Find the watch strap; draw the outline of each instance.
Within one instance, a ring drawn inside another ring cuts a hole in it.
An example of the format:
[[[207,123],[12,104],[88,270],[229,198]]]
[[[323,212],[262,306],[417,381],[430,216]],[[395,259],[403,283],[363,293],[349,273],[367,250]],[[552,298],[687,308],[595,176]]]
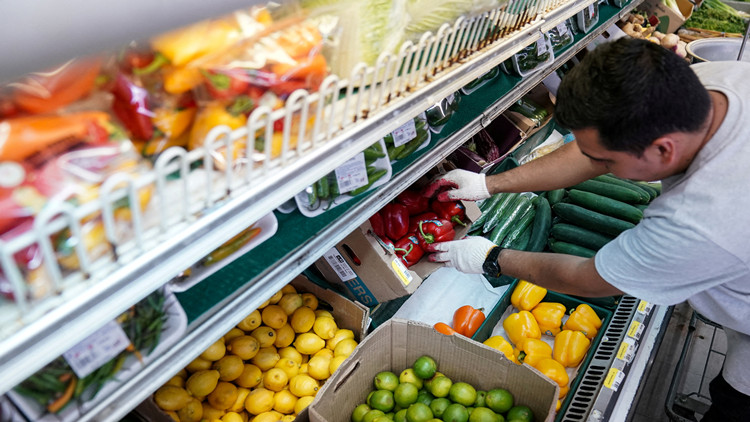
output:
[[[500,253],[504,248],[499,246],[495,246],[488,252],[487,256],[483,265],[483,271],[488,275],[494,277],[499,277],[502,273],[498,261],[497,261]]]

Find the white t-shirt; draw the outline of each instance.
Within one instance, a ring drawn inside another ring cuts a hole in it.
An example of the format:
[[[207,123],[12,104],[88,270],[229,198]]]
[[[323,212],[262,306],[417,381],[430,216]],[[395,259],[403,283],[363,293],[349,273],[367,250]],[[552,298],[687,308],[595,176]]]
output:
[[[623,233],[600,250],[595,257],[596,270],[608,283],[629,294],[657,304],[670,305],[687,300],[693,308],[706,317],[724,326],[728,339],[728,350],[723,374],[728,383],[741,392],[750,395],[750,277],[750,140],[750,125],[748,121],[750,102],[750,62],[713,62],[693,65],[693,69],[707,89],[721,92],[729,98],[727,114],[718,131],[700,151],[685,173],[662,180],[663,192],[644,212],[644,219],[634,228]]]

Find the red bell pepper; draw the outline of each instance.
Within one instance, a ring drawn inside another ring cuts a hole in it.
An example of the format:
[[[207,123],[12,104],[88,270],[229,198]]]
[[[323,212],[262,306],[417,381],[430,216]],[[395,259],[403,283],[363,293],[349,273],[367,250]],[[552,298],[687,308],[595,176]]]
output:
[[[435,213],[430,211],[414,216],[410,218],[408,233],[412,234],[416,234],[419,229],[418,226],[420,221],[432,220],[436,220],[440,217]]]
[[[455,225],[457,224],[466,227],[466,225],[463,221],[466,217],[466,210],[464,205],[459,201],[451,201],[445,202],[437,201],[433,201],[430,208],[442,219],[449,220]]]
[[[112,105],[112,109],[117,117],[130,132],[133,137],[140,140],[150,140],[153,135],[154,131],[153,125],[151,119],[155,114],[149,109],[148,101],[149,95],[147,90],[135,84],[122,73],[118,73],[111,89],[114,97]]]
[[[407,207],[401,204],[395,203],[388,203],[380,212],[383,218],[384,228],[385,235],[392,240],[397,240],[402,238],[408,233],[409,221],[409,215]]]
[[[396,255],[400,257],[406,266],[409,267],[418,262],[424,254],[424,251],[420,245],[415,235],[407,235],[400,239],[394,243]]]
[[[247,74],[243,69],[234,68],[229,69],[202,71],[205,81],[205,85],[212,98],[220,100],[232,99],[247,92],[249,88],[249,78]]]
[[[421,193],[410,190],[406,190],[399,194],[396,198],[396,202],[404,205],[408,208],[410,217],[412,216],[423,213],[429,209],[429,199],[421,195]]]
[[[369,219],[373,231],[377,236],[381,238],[385,237],[385,233],[384,222],[383,218],[379,211],[375,213]]]
[[[416,234],[420,245],[425,249],[428,244],[444,242],[454,240],[455,236],[455,232],[450,221],[442,219],[438,219],[436,220],[429,220],[421,221],[418,225],[418,230]]]

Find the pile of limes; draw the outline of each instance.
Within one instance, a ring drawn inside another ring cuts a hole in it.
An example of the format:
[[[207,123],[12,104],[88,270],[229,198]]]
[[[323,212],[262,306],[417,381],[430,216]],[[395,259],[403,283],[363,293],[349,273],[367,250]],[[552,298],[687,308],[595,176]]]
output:
[[[454,382],[451,378],[437,370],[437,365],[434,359],[426,355],[418,358],[410,368],[406,368],[398,375],[390,371],[379,372],[373,379],[374,390],[369,393],[364,403],[357,405],[351,415],[351,422],[432,422],[436,421],[453,422],[529,422],[534,420],[530,407],[515,404],[513,396],[508,390],[498,388],[487,391],[478,391],[471,385],[465,382]]]

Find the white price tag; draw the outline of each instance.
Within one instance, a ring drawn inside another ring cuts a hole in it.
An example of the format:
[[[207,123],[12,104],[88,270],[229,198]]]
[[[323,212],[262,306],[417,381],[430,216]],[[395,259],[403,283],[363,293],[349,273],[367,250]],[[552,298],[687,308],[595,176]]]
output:
[[[625,376],[624,372],[621,371],[615,368],[611,368],[606,378],[605,379],[604,384],[606,387],[616,391],[618,390]]]
[[[340,193],[346,193],[363,186],[367,185],[368,181],[366,165],[364,158],[364,153],[359,153],[354,157],[335,169],[336,177]]]
[[[346,281],[354,279],[358,276],[356,274],[335,247],[331,249],[324,254],[324,258],[333,269],[342,281]]]
[[[636,341],[629,337],[625,337],[622,342],[617,354],[617,358],[627,363],[631,363],[635,357],[635,353],[637,349]]]
[[[654,305],[646,301],[642,300],[641,300],[637,308],[637,311],[645,315],[648,315],[651,311],[653,309]]]
[[[565,22],[560,22],[556,27],[556,29],[559,35],[561,35],[567,33],[567,30]]]
[[[416,126],[414,120],[410,120],[410,121],[393,131],[392,134],[394,142],[394,146],[397,147],[403,145],[416,138],[417,136]]]
[[[547,46],[546,41],[544,36],[543,36],[537,40],[537,56],[544,54],[547,52]]]
[[[643,324],[638,321],[632,321],[627,333],[628,336],[636,340],[639,340],[645,328]]]
[[[589,18],[593,18],[595,13],[594,5],[593,3],[588,6]]]
[[[111,321],[89,336],[72,348],[63,354],[64,357],[79,378],[83,378],[114,358],[122,352],[131,342],[126,335],[121,326],[114,321]]]

